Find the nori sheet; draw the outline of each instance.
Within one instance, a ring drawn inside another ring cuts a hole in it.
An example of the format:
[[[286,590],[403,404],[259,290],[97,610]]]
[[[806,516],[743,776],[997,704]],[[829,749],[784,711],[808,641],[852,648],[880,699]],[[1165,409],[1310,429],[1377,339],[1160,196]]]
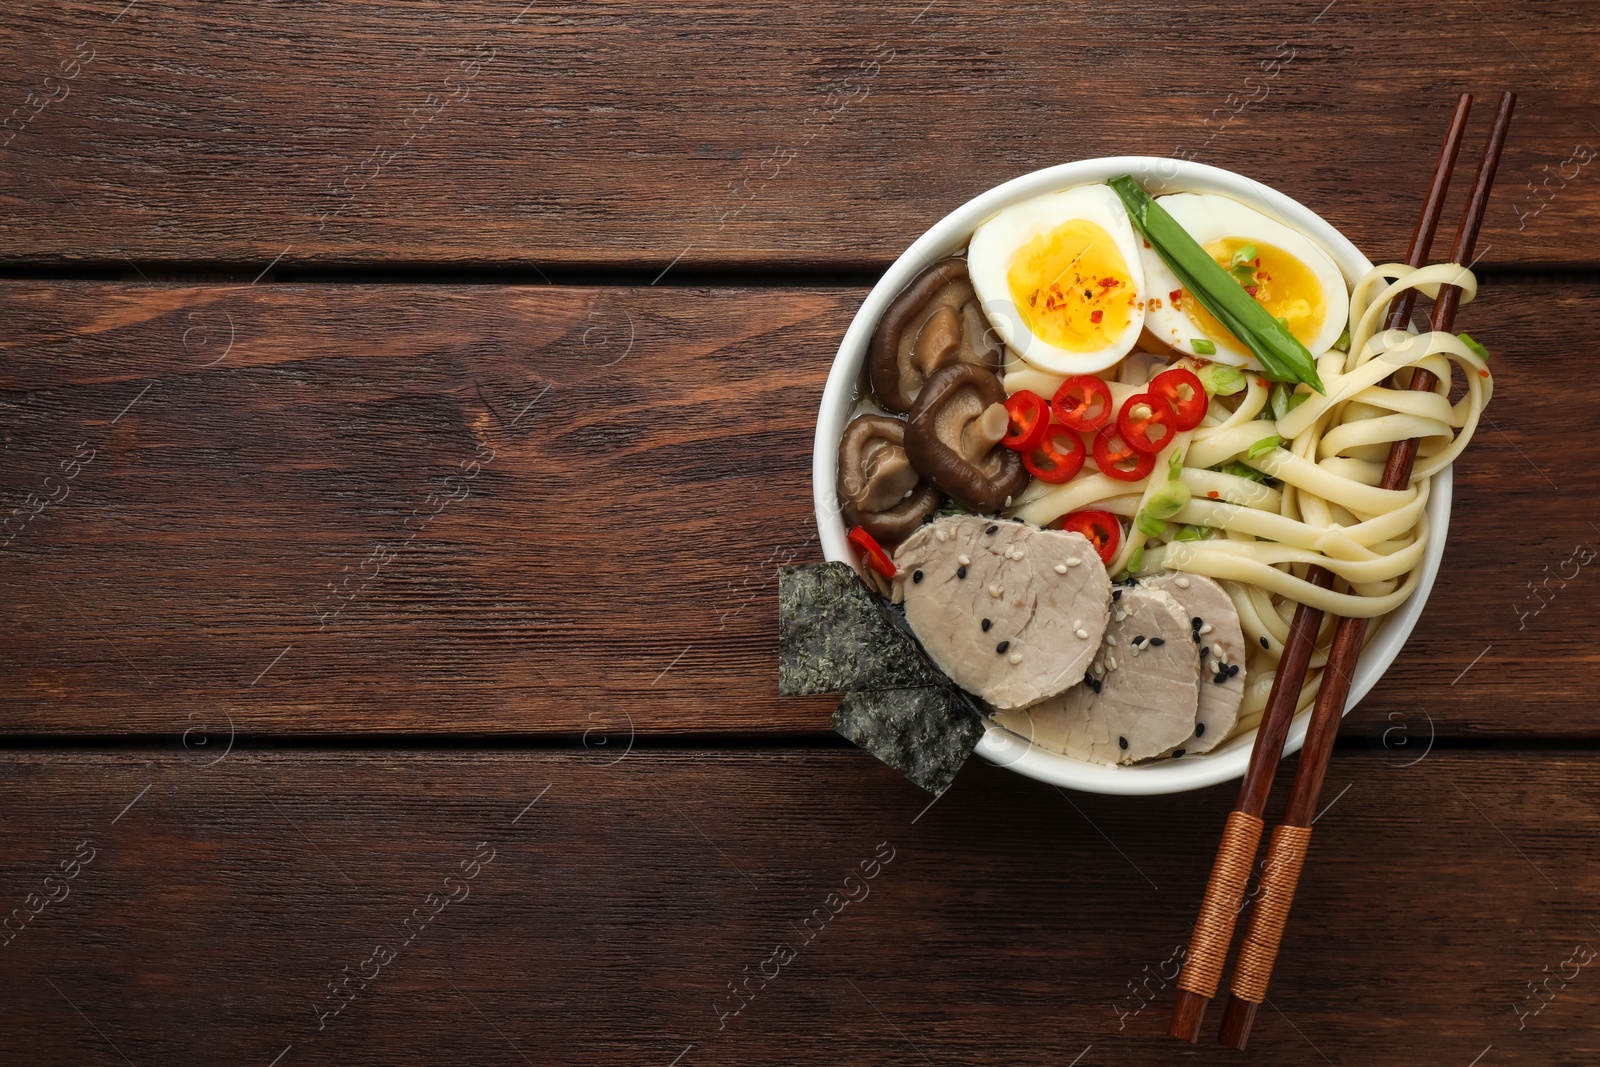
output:
[[[983,732],[974,698],[964,693],[929,661],[893,607],[882,603],[846,563],[829,562],[780,569],[780,628],[779,692],[784,696],[843,691],[847,695],[832,717],[833,729],[925,789],[939,795],[950,785]]]
[[[833,729],[935,795],[943,794],[971,754],[984,729],[952,685],[851,692],[832,715]]]
[[[884,609],[850,566],[840,561],[781,568],[779,574],[780,646],[779,693],[788,697],[865,689],[899,689],[940,685],[944,677],[927,663],[913,639],[886,620]]]

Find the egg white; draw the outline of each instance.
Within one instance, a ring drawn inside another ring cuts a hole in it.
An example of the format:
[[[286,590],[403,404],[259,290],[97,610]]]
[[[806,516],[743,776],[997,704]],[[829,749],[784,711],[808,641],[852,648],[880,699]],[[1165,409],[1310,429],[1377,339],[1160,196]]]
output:
[[[1226,197],[1212,194],[1177,193],[1160,197],[1157,201],[1202,247],[1226,237],[1270,244],[1300,260],[1313,274],[1321,288],[1325,309],[1324,317],[1314,336],[1304,342],[1313,359],[1332,348],[1346,326],[1349,312],[1348,290],[1337,266],[1319,246],[1299,232],[1263,214]],[[1186,354],[1195,355],[1192,340],[1207,336],[1182,308],[1172,306],[1168,295],[1182,286],[1152,248],[1141,247],[1141,257],[1149,294],[1144,323],[1158,341]],[[1232,365],[1263,369],[1247,348],[1224,331],[1223,336],[1212,336],[1217,352],[1201,357]]]
[[[1096,373],[1117,363],[1134,347],[1144,326],[1145,284],[1138,239],[1119,197],[1106,185],[1089,185],[1049,194],[1009,207],[977,228],[968,246],[968,274],[991,325],[1014,353],[1037,368],[1063,375]],[[1076,218],[1092,222],[1107,232],[1124,261],[1126,274],[1135,292],[1128,326],[1104,348],[1086,352],[1068,351],[1045,341],[1032,333],[1011,294],[1007,275],[1014,255],[1032,239]]]

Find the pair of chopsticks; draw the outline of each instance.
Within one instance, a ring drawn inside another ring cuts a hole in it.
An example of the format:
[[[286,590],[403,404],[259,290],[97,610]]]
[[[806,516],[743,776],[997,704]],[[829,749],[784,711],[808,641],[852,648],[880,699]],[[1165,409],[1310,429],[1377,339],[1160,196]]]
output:
[[[1324,612],[1301,603],[1296,610],[1235,808],[1228,818],[1178,985],[1169,1034],[1196,1043],[1207,1003],[1216,993],[1263,830],[1263,814]],[[1245,1048],[1258,1006],[1263,1003],[1310,839],[1312,821],[1362,645],[1367,619],[1339,619],[1282,822],[1272,833],[1248,930],[1241,944],[1219,1041],[1236,1049]],[[1461,143],[1473,97],[1462,93],[1452,117],[1406,257],[1407,265],[1421,268],[1427,261]],[[1450,263],[1470,264],[1515,103],[1515,93],[1504,93],[1451,252]],[[1384,489],[1404,489],[1409,483],[1419,441],[1412,438],[1392,445],[1381,483]],[[1432,306],[1430,329],[1451,332],[1461,289],[1443,284]],[[1408,290],[1391,306],[1385,328],[1406,329],[1414,307],[1416,290]],[[1437,376],[1418,367],[1409,387],[1422,392],[1437,388]],[[1334,577],[1324,568],[1312,567],[1307,578],[1320,588],[1330,588]]]

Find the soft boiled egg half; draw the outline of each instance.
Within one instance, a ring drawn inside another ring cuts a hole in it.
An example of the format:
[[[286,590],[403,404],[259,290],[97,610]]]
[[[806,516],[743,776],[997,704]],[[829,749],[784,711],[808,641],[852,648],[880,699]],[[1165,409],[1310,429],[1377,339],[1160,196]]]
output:
[[[1049,194],[1007,208],[975,230],[968,249],[968,274],[985,313],[1006,344],[1031,365],[1062,375],[1094,373],[1114,365],[1135,346],[1144,325],[1144,279],[1137,236],[1117,195],[1106,185],[1092,185]]]
[[[1331,258],[1306,236],[1240,203],[1220,195],[1180,193],[1160,197],[1157,201],[1225,271],[1229,272],[1271,315],[1283,321],[1314,358],[1333,347],[1348,323],[1348,296],[1343,277]],[[1144,323],[1158,341],[1179,351],[1234,365],[1260,368],[1253,355],[1185,289],[1152,248],[1142,247],[1141,255],[1149,296]]]

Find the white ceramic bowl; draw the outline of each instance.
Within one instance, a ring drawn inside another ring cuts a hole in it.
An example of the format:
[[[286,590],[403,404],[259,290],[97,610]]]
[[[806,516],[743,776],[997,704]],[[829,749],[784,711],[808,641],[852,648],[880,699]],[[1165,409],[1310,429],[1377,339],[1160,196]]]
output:
[[[866,298],[845,335],[826,384],[819,415],[813,458],[814,497],[821,544],[826,558],[858,565],[838,509],[836,483],[837,446],[857,401],[857,387],[872,332],[890,301],[929,264],[962,250],[976,227],[1001,209],[1048,192],[1132,173],[1152,194],[1183,191],[1225,194],[1308,235],[1331,255],[1349,284],[1373,266],[1350,241],[1315,213],[1289,197],[1251,179],[1213,166],[1160,157],[1125,156],[1083,160],[1034,171],[980,194],[941,219],[902,254]],[[1034,746],[1006,730],[991,725],[976,748],[980,756],[1041,781],[1091,792],[1132,795],[1166,794],[1204,787],[1243,776],[1256,731],[1241,734],[1207,754],[1124,767],[1109,767],[1078,760]],[[1398,655],[1425,604],[1443,555],[1452,496],[1452,474],[1449,467],[1435,475],[1427,508],[1430,532],[1421,581],[1411,598],[1382,620],[1359,662],[1346,711],[1366,695]],[[1292,725],[1284,753],[1297,752],[1305,739],[1307,715],[1300,715]]]

